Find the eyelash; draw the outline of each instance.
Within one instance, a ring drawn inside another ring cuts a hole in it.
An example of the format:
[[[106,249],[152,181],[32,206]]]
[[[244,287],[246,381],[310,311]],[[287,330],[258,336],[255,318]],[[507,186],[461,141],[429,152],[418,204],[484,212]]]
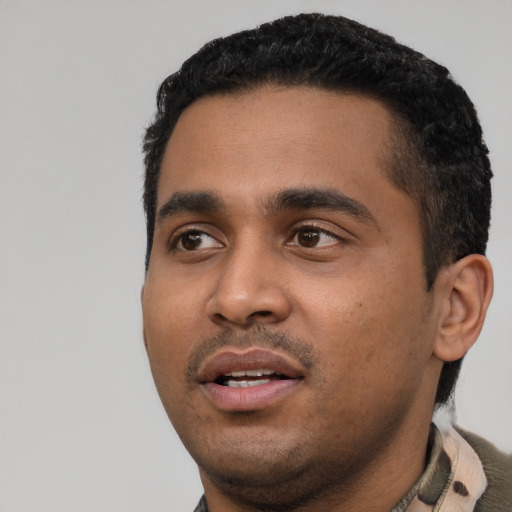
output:
[[[293,227],[290,231],[290,234],[287,239],[286,245],[290,247],[299,247],[304,249],[317,250],[321,250],[324,246],[313,245],[309,247],[308,246],[293,242],[295,239],[301,232],[314,231],[327,236],[341,243],[347,242],[347,240],[330,230],[311,222],[309,223]],[[184,252],[196,252],[199,248],[186,249],[183,245],[183,241],[185,237],[195,234],[199,236],[205,236],[210,239],[215,240],[220,246],[224,245],[217,238],[204,229],[196,228],[189,228],[184,231],[176,233],[171,239],[169,245],[169,250],[178,250]],[[182,248],[178,247],[181,242]]]
[[[288,240],[294,240],[301,232],[312,231],[316,231],[333,239],[341,243],[346,242],[346,239],[326,228],[310,222],[309,223],[294,227],[290,236]],[[323,246],[315,246],[311,247],[299,246],[308,249],[321,249]],[[292,245],[290,241],[286,245]]]
[[[183,231],[175,234],[171,239],[169,245],[169,250],[179,250],[185,252],[194,252],[194,250],[188,250],[184,248],[178,248],[179,243],[183,244],[184,237],[196,234],[201,236],[204,235],[209,238],[216,241],[217,243],[221,244],[221,242],[218,242],[217,238],[209,233],[203,229],[195,228],[190,228]]]

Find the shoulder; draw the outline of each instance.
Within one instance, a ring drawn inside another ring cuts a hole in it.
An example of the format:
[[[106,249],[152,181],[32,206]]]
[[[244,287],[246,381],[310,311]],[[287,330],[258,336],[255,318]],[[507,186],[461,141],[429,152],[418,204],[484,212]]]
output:
[[[200,500],[198,504],[194,510],[194,512],[208,512],[208,509],[206,501],[205,496],[203,495]]]
[[[496,448],[493,444],[481,437],[457,427],[456,430],[468,443],[473,449],[479,457],[487,479],[487,486],[485,492],[478,501],[473,512],[512,512],[512,455],[503,453]]]

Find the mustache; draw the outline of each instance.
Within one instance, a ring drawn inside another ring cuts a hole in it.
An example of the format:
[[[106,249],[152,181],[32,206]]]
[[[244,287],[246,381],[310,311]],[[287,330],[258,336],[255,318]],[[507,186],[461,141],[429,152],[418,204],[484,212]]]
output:
[[[302,339],[283,332],[275,331],[263,326],[256,326],[247,331],[242,333],[231,331],[226,331],[209,339],[200,345],[191,355],[186,371],[187,382],[191,382],[195,380],[200,368],[204,361],[221,349],[226,347],[243,349],[244,348],[254,347],[265,348],[284,352],[299,361],[302,366],[308,370],[313,368],[317,360],[314,349],[312,344]]]

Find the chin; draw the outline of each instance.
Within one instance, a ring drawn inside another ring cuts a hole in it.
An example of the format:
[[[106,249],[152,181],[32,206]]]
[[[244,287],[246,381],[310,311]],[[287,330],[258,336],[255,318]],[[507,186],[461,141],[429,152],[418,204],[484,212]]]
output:
[[[261,511],[284,512],[291,512],[305,505],[321,496],[328,498],[332,491],[339,492],[340,488],[344,486],[342,474],[343,470],[336,474],[337,478],[333,479],[333,473],[319,471],[319,462],[307,465],[298,462],[294,465],[287,464],[280,460],[273,463],[259,461],[252,464],[222,466],[218,464],[200,467],[200,471],[203,482],[211,482],[214,486],[241,506]]]
[[[277,484],[296,478],[302,473],[307,465],[306,455],[301,447],[292,446],[288,443],[265,436],[261,436],[258,440],[250,440],[241,438],[228,440],[222,443],[210,444],[208,450],[189,450],[199,467],[216,478],[230,484],[253,487]]]
[[[235,499],[241,506],[263,511],[287,512],[292,511],[320,496],[328,497],[334,489],[338,492],[341,487],[351,486],[353,472],[356,468],[350,453],[345,457],[340,454],[334,458],[331,454],[320,454],[314,452],[315,440],[303,437],[298,443],[296,439],[277,439],[264,435],[256,440],[244,440],[241,435],[237,440],[230,439],[214,445],[210,443],[210,449],[205,450],[205,445],[195,447],[189,451],[200,468],[201,477],[206,488],[208,482],[228,496]]]

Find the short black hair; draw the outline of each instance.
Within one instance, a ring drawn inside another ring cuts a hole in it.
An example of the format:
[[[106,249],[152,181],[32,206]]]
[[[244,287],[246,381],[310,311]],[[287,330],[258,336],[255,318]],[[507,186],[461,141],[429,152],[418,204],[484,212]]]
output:
[[[490,182],[492,175],[487,150],[474,106],[464,90],[453,79],[447,69],[408,47],[396,42],[394,38],[345,17],[316,14],[302,14],[286,17],[208,43],[184,63],[179,71],[166,78],[158,90],[156,114],[144,137],[145,168],[144,203],[147,226],[146,270],[149,264],[155,223],[157,188],[162,160],[168,141],[181,114],[191,103],[203,96],[248,91],[267,84],[283,86],[307,86],[333,91],[365,95],[383,103],[393,115],[395,135],[392,163],[386,171],[391,182],[412,197],[419,209],[422,226],[426,289],[431,289],[440,268],[470,254],[485,254],[490,220],[491,191]],[[436,403],[445,403],[452,393],[460,368],[461,360],[444,364],[436,396]]]

